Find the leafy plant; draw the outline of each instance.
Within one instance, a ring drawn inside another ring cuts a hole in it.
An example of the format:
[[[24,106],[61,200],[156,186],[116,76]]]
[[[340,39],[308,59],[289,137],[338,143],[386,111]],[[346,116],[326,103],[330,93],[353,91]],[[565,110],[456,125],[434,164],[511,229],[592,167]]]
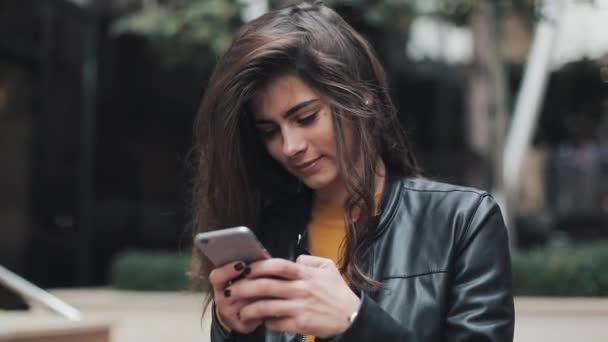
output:
[[[190,253],[182,254],[158,251],[128,250],[116,255],[110,267],[110,284],[115,288],[127,290],[156,291],[178,291],[188,289],[188,280],[186,275],[190,262]]]
[[[143,6],[139,9],[118,19],[112,26],[112,33],[118,36],[127,34],[144,37],[161,57],[164,63],[170,65],[182,63],[204,64],[214,60],[226,49],[233,35],[242,23],[241,14],[244,4],[242,0],[168,0],[157,6]],[[375,28],[377,32],[389,33],[406,37],[411,21],[418,15],[434,16],[459,25],[468,25],[470,16],[480,3],[486,1],[493,1],[501,8],[512,7],[523,13],[535,13],[537,6],[537,0],[386,0],[328,0],[324,2],[348,18],[368,28]],[[269,0],[270,8],[276,8],[295,2],[290,0]]]
[[[147,8],[142,8],[119,19],[113,23],[111,30],[113,34],[118,36],[127,34],[144,37],[148,40],[154,50],[162,57],[164,63],[170,65],[182,63],[203,64],[214,57],[220,55],[228,46],[234,33],[242,23],[240,15],[243,4],[238,0],[193,0],[184,3],[173,2],[163,5]]]
[[[594,244],[577,246],[565,248],[545,248],[526,251],[516,251],[512,257],[514,293],[518,295],[539,296],[608,296],[608,241]],[[138,290],[156,290],[177,291],[189,288],[186,274],[190,261],[190,253],[179,254],[168,252],[133,250],[128,250],[116,256],[111,266],[110,276],[110,282],[112,286],[119,289]]]
[[[514,291],[518,295],[557,296],[608,296],[608,244],[604,242],[590,245],[564,248],[542,249],[537,249],[529,251],[521,251],[514,254],[512,259]]]

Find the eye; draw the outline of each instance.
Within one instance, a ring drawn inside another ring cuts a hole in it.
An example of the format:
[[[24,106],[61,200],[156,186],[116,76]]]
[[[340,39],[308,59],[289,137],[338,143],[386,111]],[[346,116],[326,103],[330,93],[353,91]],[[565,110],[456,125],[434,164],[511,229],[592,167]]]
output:
[[[300,125],[306,126],[311,124],[316,120],[318,113],[318,111],[309,115],[305,115],[298,118],[297,121]]]
[[[276,127],[269,126],[267,127],[258,127],[257,129],[259,133],[264,140],[266,140],[270,139],[275,136],[278,130]]]

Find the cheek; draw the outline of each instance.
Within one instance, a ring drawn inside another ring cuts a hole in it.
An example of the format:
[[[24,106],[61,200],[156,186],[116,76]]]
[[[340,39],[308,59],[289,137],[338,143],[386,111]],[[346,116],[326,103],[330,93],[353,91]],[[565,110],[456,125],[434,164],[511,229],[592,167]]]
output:
[[[324,147],[325,152],[328,152],[335,156],[337,152],[336,139],[336,134],[334,131],[333,126],[327,126],[329,127],[325,127],[324,131],[322,133],[318,138],[318,139],[321,143],[320,145]]]
[[[336,150],[335,141],[335,135],[331,114],[323,113],[314,127],[306,130],[306,139],[310,145],[314,148],[315,152],[320,153],[334,155]]]

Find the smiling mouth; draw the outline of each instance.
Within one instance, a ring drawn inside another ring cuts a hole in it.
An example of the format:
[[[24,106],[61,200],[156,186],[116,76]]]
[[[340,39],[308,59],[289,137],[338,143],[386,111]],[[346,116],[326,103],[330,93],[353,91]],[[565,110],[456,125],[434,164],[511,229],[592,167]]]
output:
[[[307,162],[294,165],[294,168],[298,170],[304,170],[311,166],[323,157],[321,156],[319,157]]]

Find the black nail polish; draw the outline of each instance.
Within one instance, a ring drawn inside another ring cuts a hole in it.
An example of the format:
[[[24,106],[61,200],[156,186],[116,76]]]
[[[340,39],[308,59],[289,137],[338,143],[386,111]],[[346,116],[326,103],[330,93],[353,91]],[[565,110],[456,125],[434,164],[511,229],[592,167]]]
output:
[[[225,289],[224,291],[224,295],[227,299],[228,298],[231,296],[231,290],[229,289]]]
[[[237,271],[242,271],[245,266],[246,265],[242,262],[239,262],[234,265],[234,269]]]
[[[245,268],[241,274],[241,276],[245,277],[246,276],[250,274],[251,272],[251,268],[248,266],[246,267]]]

